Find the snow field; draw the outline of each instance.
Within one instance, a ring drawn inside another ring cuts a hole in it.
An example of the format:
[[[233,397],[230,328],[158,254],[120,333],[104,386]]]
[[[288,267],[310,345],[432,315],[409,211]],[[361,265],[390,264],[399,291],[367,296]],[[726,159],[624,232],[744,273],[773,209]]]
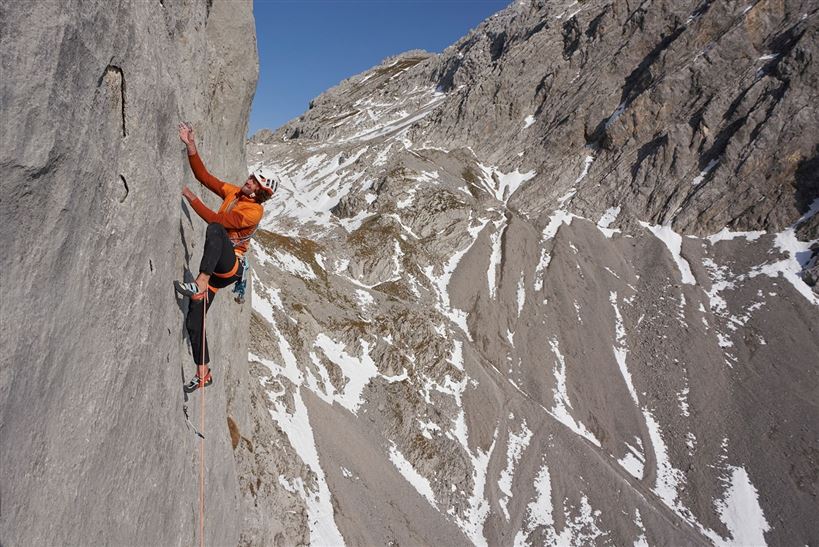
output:
[[[642,480],[644,475],[645,459],[642,451],[628,443],[624,443],[628,450],[623,458],[617,462],[627,471],[638,480]]]
[[[771,529],[759,504],[758,492],[751,482],[745,469],[741,467],[728,466],[727,470],[729,474],[725,481],[727,487],[723,498],[716,503],[716,508],[721,519],[728,529],[732,537],[730,541],[726,541],[722,538],[711,537],[717,545],[735,546],[752,545],[766,545],[764,534]]]
[[[470,237],[468,244],[462,249],[454,253],[441,269],[441,273],[436,276],[434,266],[428,265],[422,270],[433,286],[437,295],[437,303],[436,308],[453,322],[458,325],[471,342],[471,338],[466,322],[466,312],[451,306],[448,290],[449,282],[459,262],[472,247],[480,233],[489,221],[488,219],[478,219],[476,224],[472,227],[472,217],[470,217],[467,230]]]
[[[514,475],[514,470],[532,438],[533,434],[531,430],[527,427],[525,419],[520,426],[520,432],[516,433],[510,430],[508,435],[507,444],[506,466],[499,476],[498,483],[498,487],[503,495],[499,499],[499,503],[507,521],[509,521],[510,517],[507,507],[509,499],[513,496],[511,491]],[[509,420],[513,419],[512,415]]]
[[[432,507],[437,508],[437,503],[431,486],[428,480],[416,471],[415,469],[398,450],[394,442],[392,442],[389,451],[389,460],[393,463],[405,480],[410,483],[420,495],[426,499]]]
[[[635,404],[639,405],[637,393],[633,385],[631,376],[626,365],[626,357],[628,353],[628,347],[623,319],[617,304],[617,293],[613,291],[610,294],[610,301],[614,310],[616,319],[615,326],[616,345],[612,349],[620,371],[633,401]]]
[[[672,256],[679,270],[683,283],[687,284],[696,285],[696,280],[691,271],[688,261],[681,256],[682,238],[668,226],[652,225],[641,221],[640,225],[646,228],[665,244]]]
[[[648,407],[641,408],[656,461],[656,479],[651,489],[665,504],[719,544],[762,543],[769,527],[759,505],[757,493],[744,468],[729,466],[724,496],[715,507],[733,537],[729,541],[702,527],[678,498],[684,475],[672,465],[660,426]],[[369,356],[369,343],[362,341],[360,357],[350,354],[345,346],[320,333],[315,347],[345,375],[345,386],[336,392],[317,352],[310,355],[320,377],[302,376],[285,352],[286,342],[277,330],[284,367],[268,364],[271,372],[291,378],[298,392],[301,385],[315,392],[328,403],[337,402],[354,414],[363,403],[362,392],[376,375],[391,383],[409,379],[407,371],[392,377],[380,375]],[[744,315],[728,317],[727,301],[719,293],[736,288],[739,282],[761,275],[786,278],[810,303],[819,304],[819,300],[797,276],[810,243],[796,241],[795,226],[774,236],[774,245],[785,258],[765,262],[737,275],[708,257],[702,263],[712,282],[707,294],[712,311],[728,319],[731,330],[745,324],[762,303],[749,307]],[[426,378],[425,399],[431,405],[431,390],[453,396],[460,411],[446,432],[434,423],[418,421],[424,437],[443,434],[461,444],[471,460],[474,486],[466,513],[453,519],[476,545],[486,544],[481,530],[490,510],[485,494],[488,467],[499,432],[488,451],[470,450],[465,416],[461,399],[470,379],[455,381],[448,375],[441,385]],[[356,190],[355,174],[342,172],[367,150],[364,146],[352,159],[317,153],[301,170],[289,174],[304,187],[324,179],[317,189],[304,192],[293,183],[293,193],[300,196],[284,213],[302,222],[337,222],[327,213],[345,194]],[[584,494],[572,517],[564,505],[566,527],[557,535],[554,522],[549,471],[545,463],[535,479],[536,498],[529,505],[528,520],[515,537],[515,545],[525,545],[529,534],[539,526],[548,526],[555,543],[589,541],[603,534],[596,525],[596,513]],[[469,241],[437,267],[430,265],[423,270],[435,290],[438,311],[460,327],[468,338],[465,312],[451,305],[448,289],[452,274],[490,220],[470,218]],[[550,414],[575,433],[600,447],[600,443],[573,415],[567,387],[567,364],[556,338],[549,341],[555,360],[554,404]],[[499,503],[506,520],[515,468],[533,436],[524,420],[518,433],[508,432],[506,462],[498,480]],[[492,196],[505,205],[523,183],[535,176],[535,172],[503,174],[498,168],[481,165],[481,183]],[[321,515],[327,508],[330,492],[310,491],[283,479],[311,504],[311,542],[329,540],[339,531]],[[399,142],[407,127],[432,111],[409,113],[404,109],[396,119],[360,133],[355,137],[362,142],[392,135],[394,140],[379,152],[375,162],[386,162],[392,142]],[[628,343],[616,292],[610,292],[610,300],[615,316],[613,354],[633,402],[640,405],[627,365]],[[641,222],[670,252],[684,285],[697,285],[689,261],[682,257],[682,237],[667,226],[654,226]],[[432,485],[404,457],[393,442],[388,457],[402,475],[433,507],[437,507]],[[315,275],[308,265],[280,249],[268,253],[254,245],[260,263],[305,279]],[[486,285],[491,299],[498,298],[498,272],[503,258],[501,243],[507,220],[493,221]],[[283,307],[279,289],[265,287],[254,277],[260,291],[252,306],[275,328],[275,316]],[[627,453],[617,462],[639,481],[645,476],[646,457],[639,438],[636,447],[626,443]],[[562,208],[575,196],[573,188],[562,200],[542,234],[541,245],[553,238],[564,224],[568,226],[576,216]],[[767,234],[760,232],[738,233],[725,229],[705,239],[712,245],[742,237],[752,242]],[[609,208],[595,225],[608,238],[621,231],[608,229],[622,211],[619,206]],[[318,463],[311,432],[295,439],[301,458]],[[541,292],[551,257],[543,247],[533,282],[534,289]],[[298,405],[293,415],[278,416],[280,425],[290,419],[289,439],[295,423],[309,429],[309,419]],[[455,341],[448,362],[463,373],[463,342]],[[517,315],[521,314],[526,300],[523,272],[517,284]],[[396,204],[399,211],[414,205],[415,187],[409,189]],[[340,222],[349,230],[355,230],[369,215],[363,213]],[[682,416],[688,416],[688,386],[676,396]],[[373,296],[359,288],[356,293],[363,309],[373,304]],[[635,544],[648,544],[639,510],[634,523],[641,532]],[[400,246],[396,242],[394,280],[402,277]],[[586,177],[595,157],[588,155],[575,185]],[[691,182],[697,186],[717,164],[714,160]],[[719,346],[727,348],[734,344],[727,335],[716,331]],[[397,213],[392,216],[410,237],[418,238]],[[418,182],[434,182],[439,173],[420,173]],[[686,296],[682,295],[679,307],[680,320],[685,323]],[[697,442],[693,433],[687,434],[689,448]],[[514,345],[514,331],[507,329],[509,344]],[[442,324],[439,335],[449,335],[448,327]],[[813,215],[819,208],[819,199],[812,206]],[[524,128],[535,122],[529,115]],[[612,123],[619,114],[616,110],[608,122]],[[337,188],[332,197],[326,189]],[[574,301],[580,323],[579,305]]]
[[[292,414],[287,411],[287,405],[279,399],[271,397],[274,408],[270,410],[271,416],[286,435],[291,445],[302,460],[316,476],[316,489],[307,488],[300,476],[290,479],[280,476],[279,480],[289,491],[298,493],[306,503],[311,543],[317,545],[344,545],[344,540],[335,523],[330,491],[320,461],[306,406],[303,401],[298,387],[302,382],[302,377],[295,358],[288,343],[273,325],[273,330],[279,340],[279,346],[285,366],[281,366],[271,361],[249,353],[248,358],[265,366],[271,371],[272,377],[285,376],[297,386],[293,392],[294,408]]]
[[[535,177],[536,171],[531,171],[522,173],[517,170],[505,174],[496,167],[492,166],[488,166],[478,163],[478,166],[484,176],[479,179],[482,185],[487,192],[505,205],[509,199],[520,187],[525,182]]]
[[[495,230],[490,236],[491,248],[490,260],[487,275],[487,279],[490,299],[495,299],[497,295],[497,282],[498,270],[500,266],[502,257],[502,241],[503,235],[507,224],[505,216],[501,220],[494,222]]]
[[[556,359],[556,366],[554,370],[555,380],[554,398],[553,407],[550,412],[556,419],[576,434],[585,438],[598,447],[602,446],[600,442],[591,432],[589,432],[581,422],[575,420],[569,411],[571,407],[566,385],[566,364],[565,359],[559,348],[559,342],[555,337],[548,341]]]
[[[524,122],[523,129],[526,129],[535,123],[535,119],[533,115],[530,115],[525,118]]]
[[[545,242],[554,238],[561,225],[565,224],[570,225],[575,216],[563,210],[555,210],[551,216],[549,224],[544,228],[541,238],[541,254],[539,262],[535,269],[534,291],[540,292],[543,288],[545,272],[551,260],[551,256],[546,251],[545,246]]]
[[[525,547],[533,544],[528,541],[528,536],[538,528],[544,528],[546,539],[545,544],[558,546],[577,545],[589,545],[594,544],[596,539],[607,534],[600,529],[597,523],[598,518],[602,513],[598,510],[593,510],[586,495],[581,492],[580,507],[573,511],[565,506],[565,501],[562,508],[564,525],[559,534],[555,525],[555,508],[552,502],[552,494],[551,479],[545,457],[544,462],[535,479],[535,498],[527,506],[527,518],[523,526],[516,534],[514,540],[514,547]]]

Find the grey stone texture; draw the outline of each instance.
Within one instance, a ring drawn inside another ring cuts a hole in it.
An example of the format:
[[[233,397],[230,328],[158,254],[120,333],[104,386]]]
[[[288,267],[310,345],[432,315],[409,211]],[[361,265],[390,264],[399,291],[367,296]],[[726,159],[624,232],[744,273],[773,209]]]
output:
[[[320,515],[306,503],[307,522],[334,526],[349,544],[621,544],[696,545],[722,543],[788,545],[816,543],[817,483],[819,303],[808,284],[816,267],[809,243],[818,237],[816,2],[586,2],[522,0],[497,13],[443,53],[407,52],[346,80],[315,99],[302,116],[250,140],[248,159],[280,170],[283,181],[255,245],[253,363],[268,395],[271,431],[301,415],[294,401],[303,401],[323,478],[309,464],[299,470],[304,438],[278,428],[276,450],[292,448],[298,459],[268,488],[270,504],[291,502],[290,480],[303,480],[307,499],[317,500],[323,484],[331,494]],[[355,373],[368,375],[358,407],[347,398],[357,392]],[[399,453],[418,476],[402,476],[395,454]],[[326,344],[328,337],[358,364],[353,367]],[[724,229],[765,232],[708,239]],[[304,541],[303,528],[285,540]]]
[[[0,372],[0,543],[7,545],[189,545],[198,543],[198,438],[185,426],[181,383],[195,373],[183,325],[187,302],[175,296],[171,281],[198,269],[205,224],[180,200],[183,183],[203,195],[207,192],[193,180],[175,125],[188,119],[196,130],[200,151],[210,171],[229,181],[242,181],[246,175],[244,140],[258,69],[251,1],[44,1],[3,2],[0,8],[0,145],[2,241],[2,314]],[[241,531],[240,484],[226,420],[229,414],[242,431],[250,430],[251,395],[245,379],[250,310],[220,293],[209,314],[208,326],[216,380],[204,402],[195,394],[188,403],[192,421],[198,425],[200,402],[206,405],[206,542],[210,545],[237,545]]]

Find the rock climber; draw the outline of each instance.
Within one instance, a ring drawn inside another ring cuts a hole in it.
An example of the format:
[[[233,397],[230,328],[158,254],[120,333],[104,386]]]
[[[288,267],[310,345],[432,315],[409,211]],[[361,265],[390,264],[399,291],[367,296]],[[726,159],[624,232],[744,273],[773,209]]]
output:
[[[190,298],[190,305],[185,323],[191,340],[193,358],[197,366],[196,376],[183,387],[187,393],[212,384],[213,376],[209,366],[209,352],[203,324],[204,313],[210,306],[218,290],[242,281],[247,265],[244,256],[251,238],[262,218],[263,212],[263,203],[272,197],[278,187],[278,180],[270,170],[262,168],[251,173],[241,187],[220,180],[209,173],[198,154],[193,129],[189,123],[183,121],[178,127],[180,139],[185,143],[189,162],[195,178],[207,188],[221,197],[223,201],[217,212],[212,211],[185,185],[181,193],[197,214],[208,223],[202,257],[196,279],[191,282],[173,281],[176,291]]]

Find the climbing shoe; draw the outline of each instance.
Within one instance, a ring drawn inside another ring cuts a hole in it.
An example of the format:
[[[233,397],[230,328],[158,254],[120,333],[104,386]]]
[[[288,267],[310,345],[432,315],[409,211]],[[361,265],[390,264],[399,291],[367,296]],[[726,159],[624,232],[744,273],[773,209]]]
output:
[[[197,373],[192,380],[183,386],[183,390],[187,393],[191,393],[200,387],[201,381],[199,374]],[[213,382],[212,372],[209,369],[205,376],[204,381],[204,387],[210,386]]]
[[[177,292],[185,296],[198,300],[204,297],[206,291],[200,291],[198,287],[195,282],[182,282],[175,280],[174,283],[174,287]]]

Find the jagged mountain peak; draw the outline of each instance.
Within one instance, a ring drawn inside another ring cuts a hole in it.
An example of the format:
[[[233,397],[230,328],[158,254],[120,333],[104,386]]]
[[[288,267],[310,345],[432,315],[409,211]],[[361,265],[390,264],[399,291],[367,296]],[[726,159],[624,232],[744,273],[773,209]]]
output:
[[[548,201],[523,191],[517,198],[528,206],[530,217],[547,213],[577,183],[575,202],[585,216],[598,217],[607,209],[627,201],[621,220],[634,227],[639,219],[671,225],[683,233],[706,235],[727,226],[737,230],[783,229],[808,210],[817,192],[814,173],[815,146],[809,134],[812,58],[803,54],[816,19],[797,3],[779,18],[764,3],[748,7],[706,3],[668,3],[649,11],[605,2],[537,2],[511,5],[444,52],[402,69],[379,67],[343,83],[314,101],[317,106],[279,130],[279,138],[339,142],[374,136],[365,132],[387,119],[407,121],[409,141],[444,149],[471,148],[479,156],[509,169],[534,169],[543,183],[529,188],[551,187]],[[818,220],[801,227],[808,238],[816,235]],[[795,196],[784,190],[795,186]]]

